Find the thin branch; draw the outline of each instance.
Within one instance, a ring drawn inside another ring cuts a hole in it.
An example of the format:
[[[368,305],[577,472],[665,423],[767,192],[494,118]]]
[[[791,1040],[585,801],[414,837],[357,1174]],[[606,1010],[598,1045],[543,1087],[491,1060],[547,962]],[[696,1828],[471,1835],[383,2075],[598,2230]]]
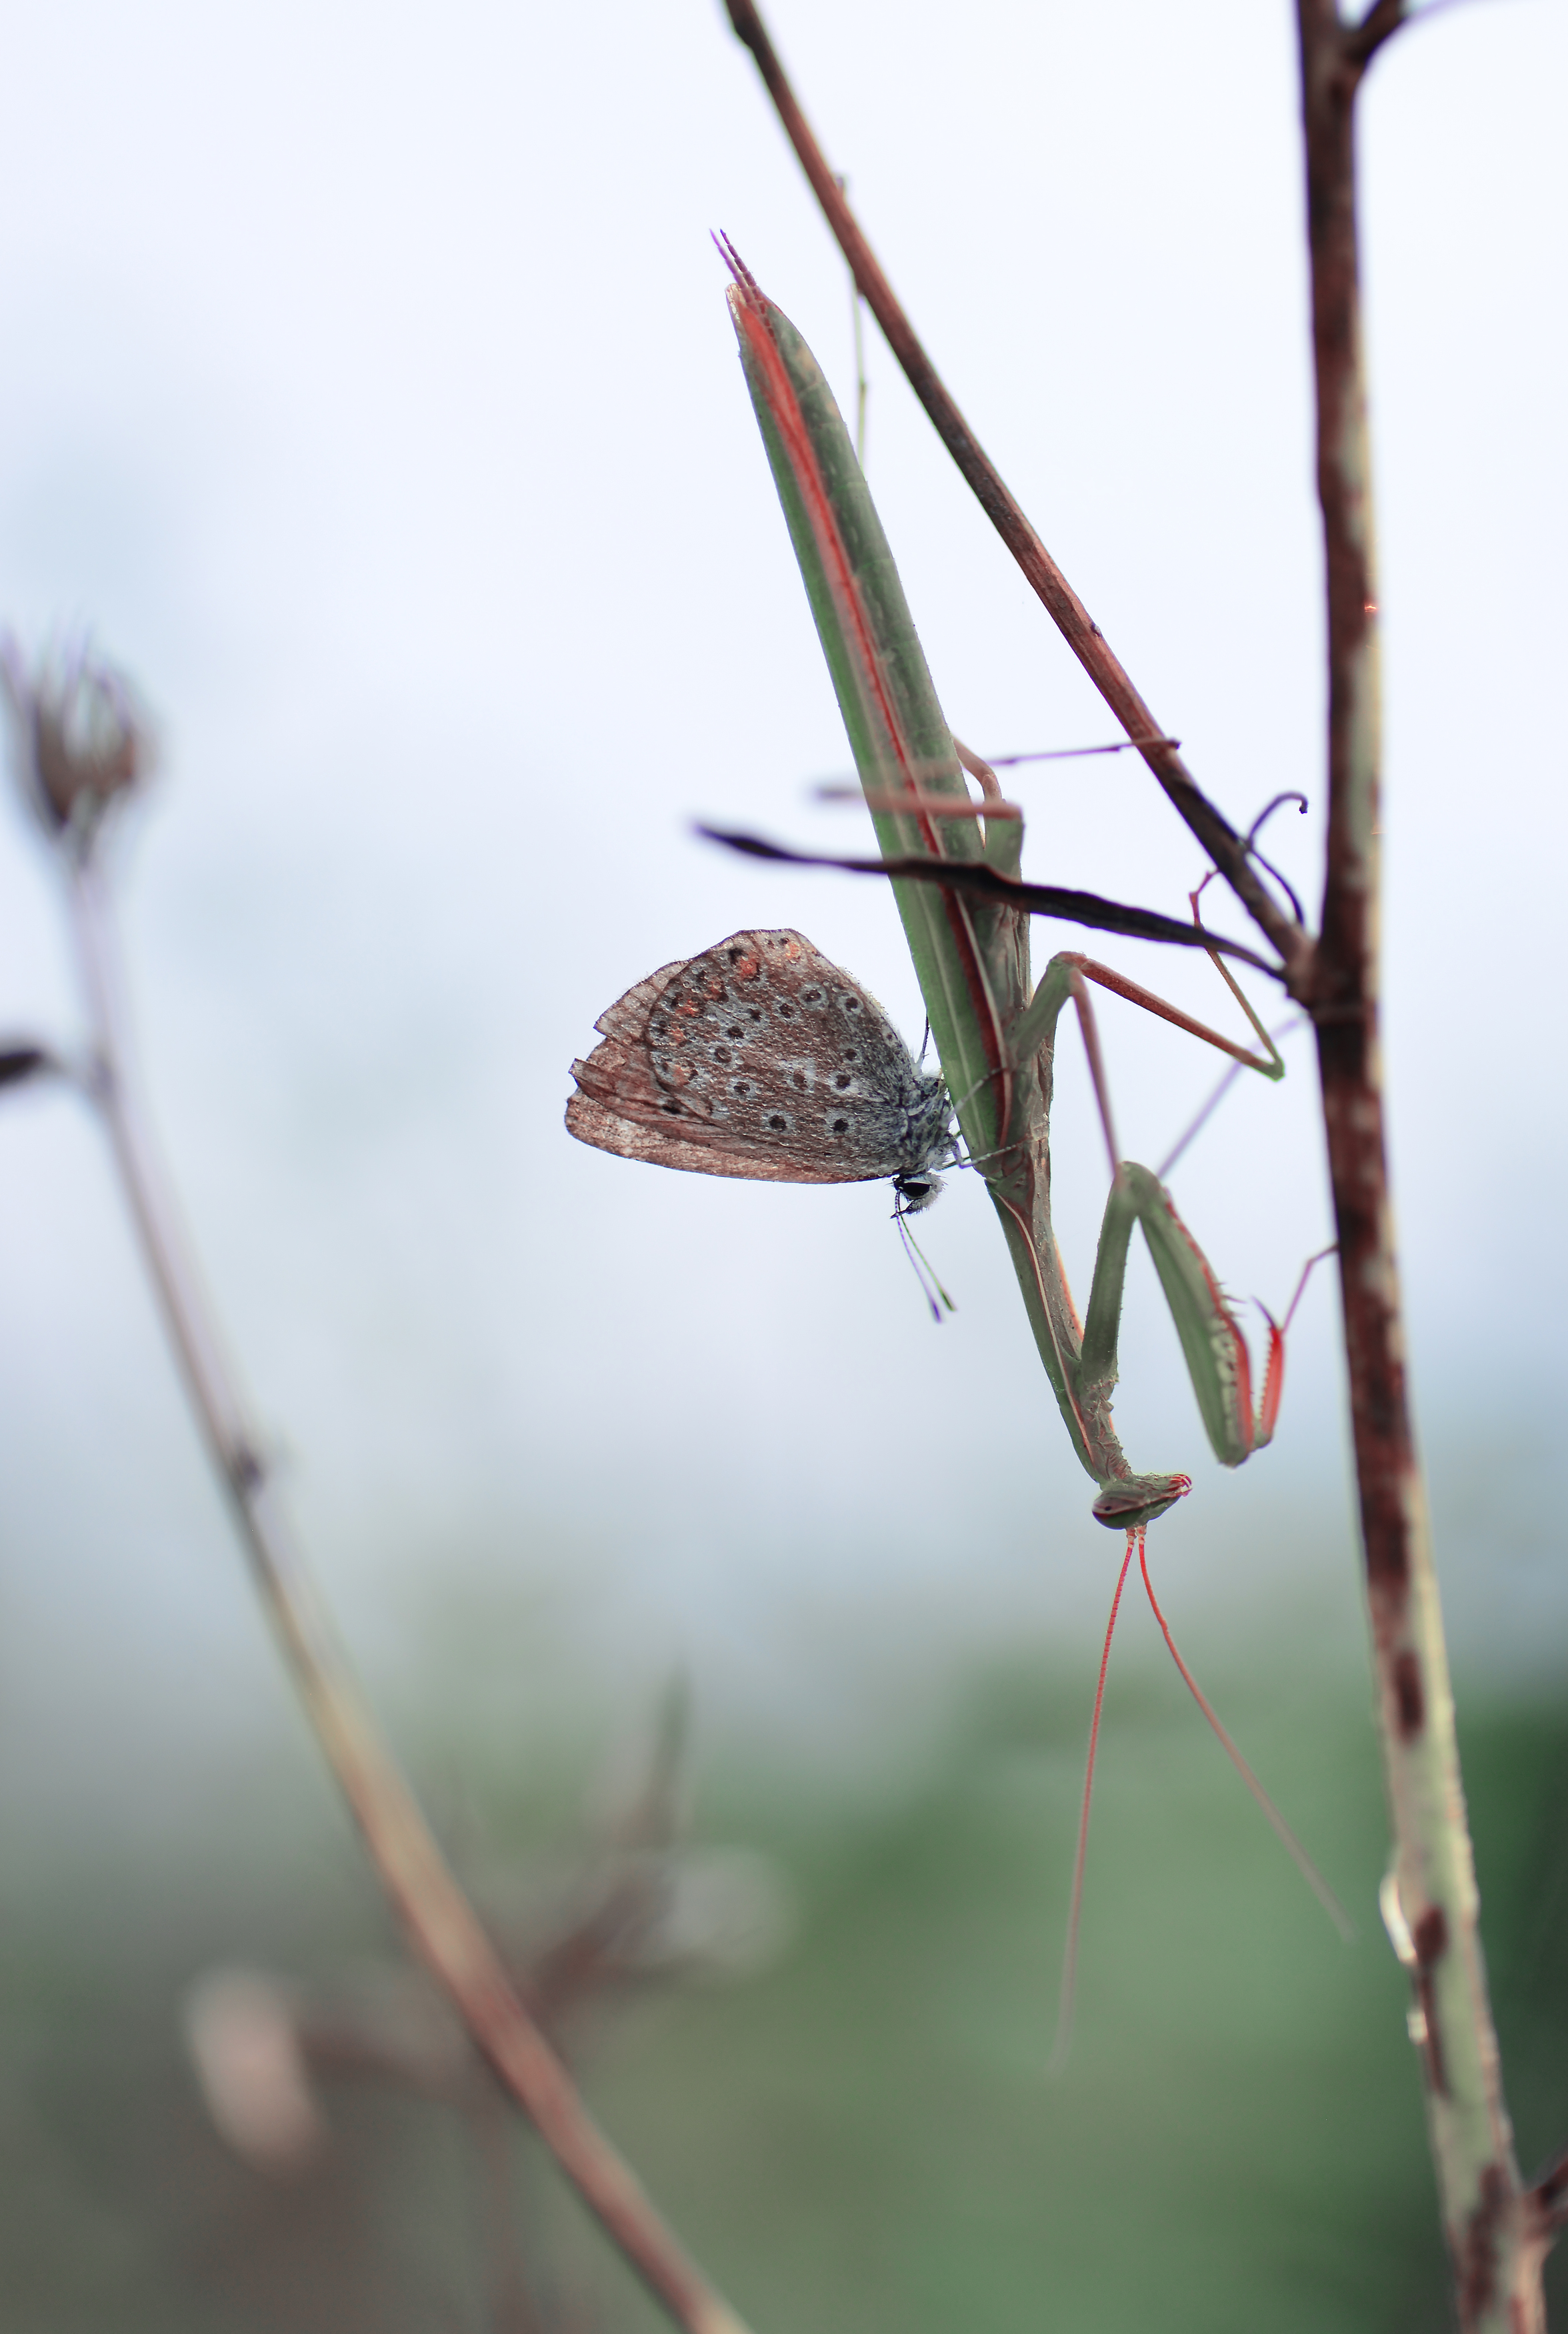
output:
[[[854,278],[916,394],[965,478],[1073,651],[1132,738],[1150,770],[1175,807],[1281,957],[1293,987],[1309,974],[1312,940],[1273,900],[1251,866],[1243,839],[1201,791],[1106,641],[975,436],[921,343],[851,210],[793,91],[754,0],[726,0],[733,30],[752,53],[777,111]]]
[[[890,879],[934,883],[959,896],[1166,944],[1226,953],[1283,982],[1284,972],[1245,946],[1195,924],[1077,890],[1023,882],[978,861],[939,860],[921,855],[898,855],[875,859],[795,852],[746,832],[717,829],[698,824],[697,834],[745,855],[790,864],[822,867]]]
[[[1359,24],[1342,27],[1342,50],[1348,61],[1362,70],[1378,50],[1417,13],[1409,0],[1378,0]]]
[[[630,2167],[590,2118],[565,2069],[526,2011],[501,1961],[446,1861],[351,1676],[271,1490],[265,1463],[213,1321],[146,1124],[128,1080],[104,882],[90,851],[71,856],[72,916],[93,1035],[91,1091],[102,1115],[146,1264],[202,1436],[224,1484],[253,1576],[293,1671],[306,1712],[354,1815],[382,1886],[418,1955],[451,1999],[475,2042],[601,2226],[687,2334],[746,2334],[743,2324],[663,2224]]]
[[[1402,28],[1449,13],[1454,7],[1470,5],[1470,0],[1378,0],[1360,24],[1342,26],[1345,58],[1351,64],[1363,70],[1376,53]]]
[[[1337,1235],[1351,1409],[1384,1769],[1394,1837],[1394,1862],[1385,1890],[1385,1920],[1412,1981],[1411,2035],[1422,2052],[1429,2132],[1464,2334],[1544,2334],[1541,2230],[1520,2186],[1479,1943],[1478,1905],[1426,1500],[1407,1394],[1401,1300],[1385,1144],[1379,1010],[1380,723],[1371,466],[1360,304],[1353,110],[1362,69],[1349,53],[1334,0],[1297,0],[1303,81],[1317,426],[1317,476],[1325,546],[1329,664],[1329,815],[1323,911],[1313,1000]]]

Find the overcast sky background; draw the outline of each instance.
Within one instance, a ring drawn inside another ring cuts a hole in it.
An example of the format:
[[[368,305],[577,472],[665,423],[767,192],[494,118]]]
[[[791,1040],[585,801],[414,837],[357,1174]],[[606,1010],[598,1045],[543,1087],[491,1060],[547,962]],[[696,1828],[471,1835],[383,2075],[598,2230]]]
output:
[[[694,815],[853,847],[864,820],[806,798],[845,758],[833,702],[737,368],[709,230],[723,227],[850,398],[847,280],[743,53],[710,0],[580,8],[24,0],[8,13],[6,131],[0,159],[0,614],[30,647],[82,624],[136,674],[164,725],[163,772],[122,853],[125,920],[148,1075],[207,1269],[330,1595],[373,1676],[472,1659],[508,1693],[647,1693],[682,1658],[711,1711],[831,1743],[969,1647],[1083,1642],[1101,1625],[1113,1556],[1046,1394],[988,1205],[960,1178],[924,1226],[958,1315],[930,1329],[877,1187],[800,1191],[663,1173],[583,1150],[562,1132],[568,1066],[604,1007],[649,969],[750,924],[798,924],[920,1033],[892,903],[869,882],[731,861],[691,838]],[[1564,1375],[1560,927],[1567,742],[1554,712],[1564,630],[1563,13],[1546,0],[1491,0],[1408,33],[1377,64],[1361,114],[1369,322],[1388,666],[1388,1025],[1396,1170],[1419,1395],[1460,1663],[1561,1664],[1568,1630],[1556,1467]],[[1239,825],[1284,786],[1314,801],[1270,830],[1273,852],[1313,898],[1318,876],[1323,662],[1292,14],[1283,0],[1102,9],[779,0],[774,31],[887,267],[985,442],[1198,777]],[[67,1097],[38,1094],[0,1114],[0,1499],[8,1707],[35,1752],[101,1764],[293,1723],[177,1395],[94,1132]],[[1262,1664],[1304,1631],[1346,1641],[1356,1624],[1330,1276],[1303,1308],[1281,1442],[1233,1479],[1209,1465],[1169,1325],[1137,1260],[1117,1414],[1134,1464],[1188,1469],[1198,1489],[1159,1530],[1160,1568],[1192,1647],[1242,1629]],[[983,752],[1089,743],[1115,730],[958,480],[871,327],[869,471],[949,719]],[[1237,1093],[1179,1171],[1176,1195],[1230,1289],[1281,1303],[1328,1222],[1307,1047],[1284,1088]],[[1202,863],[1141,768],[1101,760],[1024,776],[1032,871],[1179,912]],[[22,814],[0,812],[0,1027],[68,1037],[75,1014],[51,872]],[[1108,1005],[1104,1027],[1125,1150],[1156,1162],[1213,1082],[1196,1048]],[[1063,1220],[1085,1288],[1104,1176],[1075,1061],[1058,1105]],[[1225,1009],[1209,969],[1110,941],[1101,952],[1211,1018]],[[1037,926],[1038,960],[1080,935]]]

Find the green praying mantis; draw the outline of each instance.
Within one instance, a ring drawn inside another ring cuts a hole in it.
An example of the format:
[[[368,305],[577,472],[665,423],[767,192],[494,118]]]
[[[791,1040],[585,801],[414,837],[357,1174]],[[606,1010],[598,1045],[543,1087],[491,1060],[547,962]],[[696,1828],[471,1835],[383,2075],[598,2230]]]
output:
[[[881,854],[880,862],[831,861],[890,876],[964,1142],[997,1211],[1044,1370],[1076,1457],[1096,1485],[1093,1516],[1126,1538],[1101,1663],[1075,1861],[1058,2051],[1064,2048],[1070,2018],[1091,1796],[1107,1663],[1123,1588],[1135,1555],[1165,1643],[1222,1744],[1330,1914],[1349,1934],[1342,1912],[1217,1717],[1177,1648],[1148,1575],[1146,1529],[1191,1490],[1186,1474],[1136,1471],[1124,1454],[1112,1419],[1120,1321],[1131,1233],[1140,1226],[1173,1317],[1208,1441],[1222,1465],[1237,1467],[1271,1440],[1279,1410],[1289,1315],[1267,1321],[1268,1355],[1256,1400],[1247,1343],[1213,1271],[1155,1173],[1120,1156],[1089,988],[1106,988],[1273,1080],[1284,1066],[1221,956],[1263,961],[1201,928],[1194,892],[1192,924],[1020,882],[1023,821],[991,769],[952,736],[938,699],[886,539],[836,403],[807,344],[726,244],[720,246],[734,279],[728,295],[746,381]],[[1086,1313],[1077,1313],[1052,1224],[1049,1127],[1057,1028],[1070,1003],[1081,1026],[1112,1172]],[[1245,1010],[1263,1050],[1240,1046],[1104,965],[1074,951],[1055,955],[1033,988],[1029,958],[1030,911],[1042,907],[1083,922],[1205,947]]]

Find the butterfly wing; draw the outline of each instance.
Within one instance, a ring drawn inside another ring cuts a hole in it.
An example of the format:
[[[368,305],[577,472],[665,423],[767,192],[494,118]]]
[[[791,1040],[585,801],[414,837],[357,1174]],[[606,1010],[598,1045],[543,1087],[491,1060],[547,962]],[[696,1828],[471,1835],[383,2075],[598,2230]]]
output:
[[[597,1021],[605,1041],[572,1068],[579,1090],[567,1104],[566,1127],[578,1139],[620,1155],[672,1167],[737,1178],[819,1183],[874,1180],[897,1174],[909,1163],[907,1118],[885,1093],[886,1078],[866,1080],[867,1040],[879,1058],[891,1042],[917,1085],[922,1083],[896,1033],[864,991],[796,931],[737,932],[696,959],[668,965],[630,989]]]
[[[572,1068],[579,1090],[567,1101],[566,1129],[579,1140],[618,1155],[673,1168],[742,1179],[816,1181],[859,1180],[858,1171],[835,1167],[811,1171],[781,1157],[776,1144],[738,1138],[732,1129],[699,1118],[657,1082],[647,1048],[611,1036]],[[602,1028],[637,993],[634,989],[595,1025]]]

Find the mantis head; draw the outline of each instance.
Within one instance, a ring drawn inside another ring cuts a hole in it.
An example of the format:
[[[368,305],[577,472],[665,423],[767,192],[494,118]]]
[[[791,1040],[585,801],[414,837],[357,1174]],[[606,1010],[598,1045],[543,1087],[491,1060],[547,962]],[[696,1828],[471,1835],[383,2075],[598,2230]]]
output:
[[[1127,1531],[1140,1529],[1165,1512],[1191,1490],[1191,1479],[1182,1474],[1130,1475],[1107,1482],[1091,1510],[1097,1520],[1109,1528]]]

